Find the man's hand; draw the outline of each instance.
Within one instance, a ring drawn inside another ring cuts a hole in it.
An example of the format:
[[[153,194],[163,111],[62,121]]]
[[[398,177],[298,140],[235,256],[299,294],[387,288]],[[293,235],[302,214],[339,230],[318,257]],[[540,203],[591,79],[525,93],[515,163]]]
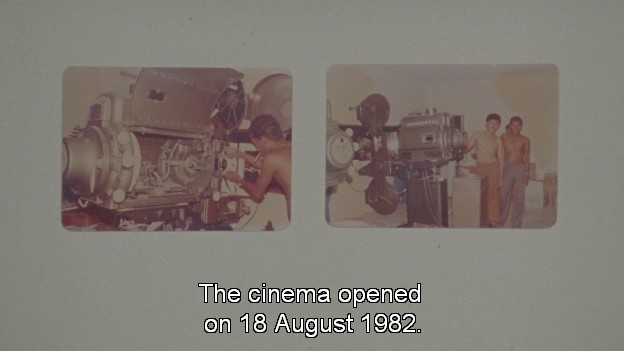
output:
[[[241,158],[243,153],[239,150],[228,146],[226,146],[223,151],[224,151],[225,155],[230,158]]]
[[[233,182],[238,183],[242,182],[242,179],[238,173],[233,171],[228,171],[223,174],[223,177],[228,180]]]
[[[350,174],[346,173],[345,176],[345,180],[346,180],[348,184],[352,184],[353,180],[353,178]]]

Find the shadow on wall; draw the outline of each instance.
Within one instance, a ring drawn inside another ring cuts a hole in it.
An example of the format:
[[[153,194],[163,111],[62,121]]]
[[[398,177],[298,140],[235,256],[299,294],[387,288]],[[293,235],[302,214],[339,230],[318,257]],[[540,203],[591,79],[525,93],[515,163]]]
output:
[[[493,81],[493,89],[507,106],[512,115],[520,115],[524,121],[522,133],[528,136],[532,142],[532,159],[543,172],[557,172],[559,108],[558,71],[556,65],[546,65],[542,68],[536,68],[508,73]],[[508,123],[508,118],[503,120],[503,124]]]
[[[327,72],[327,98],[331,104],[333,110],[331,110],[333,119],[340,123],[347,124],[359,124],[355,111],[349,111],[349,107],[359,105],[363,99],[374,91],[376,82],[358,66],[354,65],[334,65],[329,68]]]

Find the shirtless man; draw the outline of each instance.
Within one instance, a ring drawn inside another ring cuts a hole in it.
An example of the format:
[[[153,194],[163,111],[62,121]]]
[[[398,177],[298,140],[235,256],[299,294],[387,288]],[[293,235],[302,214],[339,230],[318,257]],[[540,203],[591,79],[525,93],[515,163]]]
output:
[[[502,223],[506,222],[509,213],[508,212],[509,208],[506,208],[507,211],[505,212],[501,212],[500,215],[500,220],[497,224],[499,227],[501,222]],[[505,127],[505,133],[501,135],[501,141],[503,137],[503,136],[511,134],[511,128],[509,122]],[[499,206],[505,201],[499,201]],[[511,196],[512,196],[512,194],[508,195]]]
[[[470,172],[482,176],[488,176],[488,221],[490,227],[494,227],[500,220],[499,209],[499,188],[501,181],[502,171],[503,147],[501,139],[494,133],[500,128],[501,119],[498,114],[493,113],[486,116],[486,130],[474,133],[469,140],[465,153],[468,153],[474,147],[476,147],[476,166],[471,168]]]
[[[502,139],[504,151],[504,166],[500,196],[500,213],[507,214],[511,208],[511,228],[521,228],[524,211],[524,206],[525,186],[528,185],[529,175],[530,153],[530,139],[520,133],[522,129],[523,123],[522,119],[518,116],[513,116],[510,122],[511,133],[503,135]],[[504,226],[506,218],[502,218],[499,226]]]
[[[241,185],[254,201],[261,202],[268,187],[272,179],[275,179],[282,187],[287,203],[287,211],[288,217],[290,220],[291,187],[291,143],[285,140],[281,129],[277,120],[272,115],[260,115],[253,120],[248,130],[251,141],[256,148],[261,158],[255,158],[248,154],[239,150],[229,147],[224,150],[227,156],[244,159],[249,164],[261,170],[254,184],[241,178],[238,173],[229,171],[224,174],[225,178]]]

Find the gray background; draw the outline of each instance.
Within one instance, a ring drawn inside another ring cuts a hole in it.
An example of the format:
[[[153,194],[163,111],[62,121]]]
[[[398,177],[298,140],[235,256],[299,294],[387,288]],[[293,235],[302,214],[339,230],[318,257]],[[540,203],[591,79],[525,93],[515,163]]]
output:
[[[624,6],[621,1],[386,1],[244,2],[103,1],[91,5],[78,1],[3,1],[0,16],[1,183],[3,208],[0,212],[0,350],[116,350],[123,349],[312,350],[407,349],[438,350],[618,350],[623,348],[624,280],[621,191],[624,71],[622,67]],[[556,63],[560,69],[559,213],[557,226],[546,230],[337,230],[324,223],[325,72],[330,65],[343,63]],[[288,230],[274,233],[77,233],[62,230],[59,212],[62,72],[67,66],[181,66],[288,67],[294,75],[294,168],[293,221]],[[198,282],[215,282],[244,290],[266,282],[273,287],[410,287],[422,282],[422,305],[366,305],[354,310],[346,305],[297,305],[203,304]],[[237,319],[243,313],[265,312],[272,320],[279,311],[294,316],[334,316],[393,311],[417,313],[422,335],[364,334],[360,322],[354,335],[323,335],[311,341],[298,334],[243,335]],[[232,317],[234,335],[206,335],[201,328],[207,316]]]

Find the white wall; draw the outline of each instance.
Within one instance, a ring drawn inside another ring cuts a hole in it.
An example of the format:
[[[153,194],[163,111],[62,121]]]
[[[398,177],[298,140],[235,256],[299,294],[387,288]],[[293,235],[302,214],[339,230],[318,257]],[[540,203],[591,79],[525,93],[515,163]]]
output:
[[[522,133],[530,138],[532,147],[531,154],[531,161],[536,163],[538,174],[557,171],[558,136],[559,111],[558,106],[558,76],[556,72],[517,74],[490,79],[465,80],[433,82],[427,84],[427,104],[436,107],[441,111],[447,111],[453,114],[463,114],[465,119],[465,129],[469,135],[484,128],[486,116],[490,113],[498,113],[503,118],[499,134],[504,132],[504,127],[513,115],[520,115],[524,122]]]

